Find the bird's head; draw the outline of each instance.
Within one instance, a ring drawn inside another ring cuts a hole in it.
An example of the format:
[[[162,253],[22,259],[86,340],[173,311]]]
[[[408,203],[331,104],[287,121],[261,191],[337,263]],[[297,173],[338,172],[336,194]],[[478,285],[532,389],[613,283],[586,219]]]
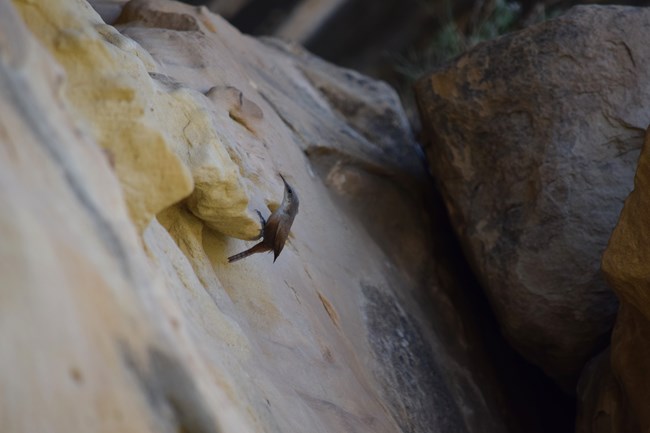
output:
[[[291,185],[289,185],[282,174],[280,174],[280,176],[285,186],[283,202],[287,203],[288,204],[295,204],[297,207],[298,201],[298,197],[295,190],[294,189]]]

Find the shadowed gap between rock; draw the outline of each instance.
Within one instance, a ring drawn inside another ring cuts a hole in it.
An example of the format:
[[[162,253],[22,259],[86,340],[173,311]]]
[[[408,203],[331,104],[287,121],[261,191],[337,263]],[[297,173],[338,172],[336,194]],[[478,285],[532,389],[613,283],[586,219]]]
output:
[[[515,433],[521,428],[539,427],[539,431],[546,433],[573,433],[576,415],[576,401],[574,396],[569,396],[538,368],[526,360],[508,344],[501,332],[499,325],[489,303],[487,297],[473,273],[463,253],[458,239],[455,234],[441,194],[433,184],[426,206],[434,228],[434,258],[444,260],[443,265],[449,268],[458,280],[458,286],[466,289],[453,300],[454,304],[463,303],[469,314],[475,321],[488,355],[490,356],[500,383],[504,385],[508,400],[506,405],[516,413],[520,420],[511,422],[510,428]],[[434,301],[429,297],[422,300],[422,309],[428,312],[435,311],[434,305],[426,305]]]

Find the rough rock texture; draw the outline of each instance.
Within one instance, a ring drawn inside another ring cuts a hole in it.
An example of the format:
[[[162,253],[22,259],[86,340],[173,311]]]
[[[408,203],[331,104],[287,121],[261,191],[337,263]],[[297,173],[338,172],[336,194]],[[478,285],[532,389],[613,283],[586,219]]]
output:
[[[646,133],[646,139],[636,172],[634,190],[627,199],[618,222],[603,256],[602,267],[607,280],[620,300],[620,307],[611,341],[611,354],[596,361],[601,372],[595,373],[587,371],[581,380],[583,385],[581,395],[582,402],[578,428],[579,433],[601,433],[644,432],[650,431],[650,414],[647,409],[650,398],[650,374],[648,368],[650,361],[650,264],[650,133]]]
[[[562,17],[479,46],[418,83],[417,95],[429,141],[427,155],[463,247],[488,295],[505,335],[520,352],[556,379],[570,386],[585,362],[604,346],[616,312],[616,300],[599,273],[600,257],[626,195],[631,191],[634,168],[650,113],[650,9],[595,7],[576,7]]]
[[[119,31],[108,25],[82,0],[19,0],[0,3],[0,271],[0,321],[0,418],[3,432],[311,432],[520,432],[480,338],[481,330],[462,318],[451,295],[462,290],[432,257],[431,227],[419,201],[426,175],[395,93],[385,85],[334,67],[293,46],[247,38],[206,10],[163,1],[131,1],[119,15]],[[256,255],[230,266],[225,257],[244,248],[259,229],[255,208],[267,215],[283,195],[279,173],[283,173],[301,196],[301,208],[288,243],[275,265],[268,255]],[[431,320],[424,319],[426,293],[436,293]]]

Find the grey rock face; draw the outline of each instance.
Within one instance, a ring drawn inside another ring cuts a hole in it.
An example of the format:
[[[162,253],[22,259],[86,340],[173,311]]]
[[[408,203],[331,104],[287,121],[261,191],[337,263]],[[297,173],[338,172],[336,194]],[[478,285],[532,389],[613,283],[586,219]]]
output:
[[[599,259],[627,194],[631,191],[634,169],[650,114],[650,10],[622,7],[577,7],[562,17],[482,45],[417,83],[417,97],[429,139],[428,158],[465,251],[484,287],[507,338],[525,356],[561,382],[572,384],[576,374],[606,339],[616,311],[616,300],[599,273]]]
[[[367,303],[364,314],[369,327],[372,331],[369,338],[373,352],[384,367],[380,375],[394,411],[407,416],[395,416],[404,432],[429,431],[449,431],[468,432],[463,427],[463,421],[458,408],[450,397],[450,393],[435,355],[419,328],[416,322],[405,313],[394,298],[369,285],[361,285]]]

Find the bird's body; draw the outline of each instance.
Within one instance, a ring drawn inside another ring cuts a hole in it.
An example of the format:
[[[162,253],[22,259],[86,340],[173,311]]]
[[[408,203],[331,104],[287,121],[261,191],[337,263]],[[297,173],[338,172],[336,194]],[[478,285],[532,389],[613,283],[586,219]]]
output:
[[[247,250],[227,258],[230,263],[244,258],[256,253],[267,252],[274,251],[274,263],[283,248],[298,210],[299,200],[297,195],[291,186],[287,183],[285,179],[281,176],[285,186],[283,201],[279,207],[271,214],[266,222],[260,214],[263,228],[262,231],[263,240]]]

